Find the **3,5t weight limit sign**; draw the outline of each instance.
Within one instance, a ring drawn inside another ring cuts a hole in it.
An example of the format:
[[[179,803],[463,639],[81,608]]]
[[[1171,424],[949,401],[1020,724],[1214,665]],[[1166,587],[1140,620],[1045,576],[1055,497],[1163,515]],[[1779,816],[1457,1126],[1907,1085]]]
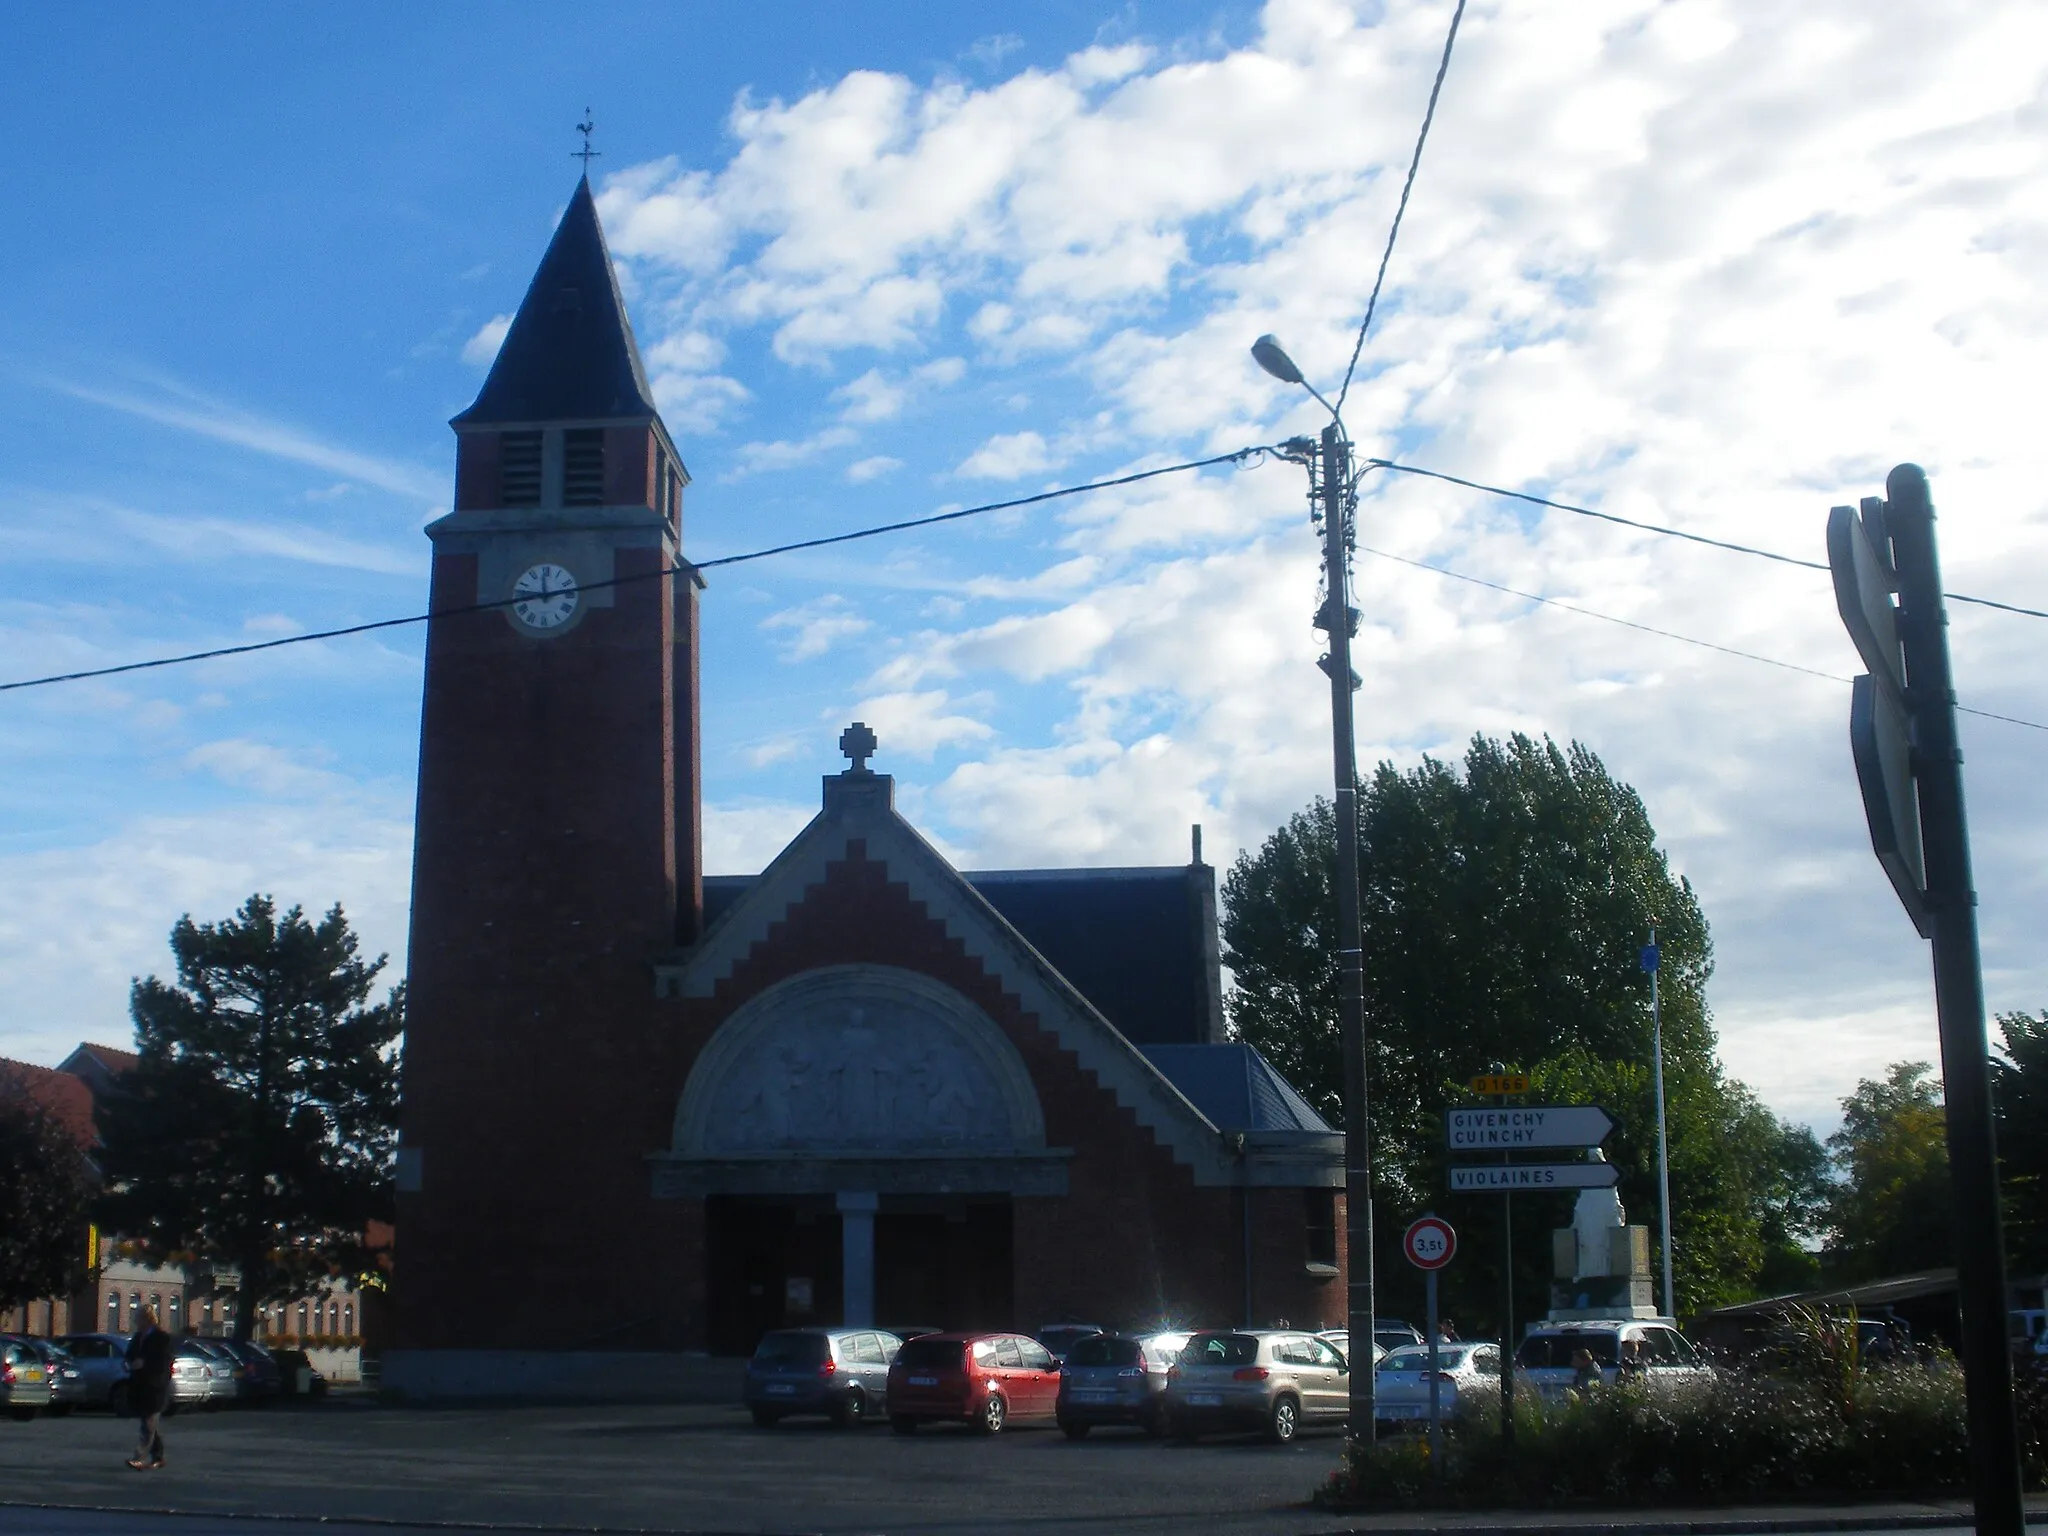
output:
[[[1426,1272],[1433,1272],[1446,1266],[1454,1256],[1457,1242],[1455,1232],[1448,1222],[1433,1216],[1425,1216],[1412,1223],[1403,1236],[1404,1252],[1412,1264]]]

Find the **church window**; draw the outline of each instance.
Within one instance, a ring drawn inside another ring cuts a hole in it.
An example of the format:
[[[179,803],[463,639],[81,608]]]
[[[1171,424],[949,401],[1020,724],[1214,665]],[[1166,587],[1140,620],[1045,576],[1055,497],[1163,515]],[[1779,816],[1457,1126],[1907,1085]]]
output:
[[[1335,1199],[1336,1191],[1328,1188],[1308,1188],[1304,1192],[1308,1263],[1334,1266],[1337,1260],[1337,1241]]]
[[[596,506],[605,504],[604,433],[603,428],[569,429],[564,435],[564,469],[563,504],[569,506]]]
[[[343,1334],[353,1337],[355,1333],[354,1309],[352,1304],[344,1304],[342,1311],[342,1326],[341,1330]]]
[[[665,521],[672,521],[674,509],[668,456],[663,448],[656,446],[655,451],[654,510]]]
[[[500,437],[500,468],[501,500],[505,507],[539,506],[542,498],[542,433],[538,430],[504,432]]]
[[[107,1299],[107,1312],[106,1323],[107,1331],[111,1333],[120,1333],[120,1301],[119,1292],[109,1291]]]

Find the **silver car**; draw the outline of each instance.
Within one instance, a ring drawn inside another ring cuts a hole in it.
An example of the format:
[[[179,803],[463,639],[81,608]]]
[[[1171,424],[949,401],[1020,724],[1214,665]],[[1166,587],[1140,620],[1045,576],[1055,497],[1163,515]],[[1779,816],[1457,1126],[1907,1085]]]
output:
[[[1399,1426],[1426,1424],[1430,1413],[1430,1351],[1427,1345],[1409,1345],[1389,1353],[1375,1371],[1374,1417],[1379,1424]],[[1440,1418],[1447,1422],[1457,1413],[1460,1401],[1498,1398],[1501,1388],[1501,1358],[1496,1343],[1438,1342],[1436,1381]]]
[[[1311,1334],[1287,1330],[1200,1331],[1189,1338],[1170,1374],[1165,1398],[1169,1429],[1176,1439],[1190,1442],[1206,1431],[1262,1430],[1273,1443],[1289,1444],[1305,1424],[1341,1422],[1348,1412],[1349,1367],[1335,1347]]]
[[[34,1418],[38,1411],[50,1408],[54,1400],[54,1387],[42,1355],[28,1340],[11,1337],[0,1337],[0,1406],[10,1417],[25,1420]]]
[[[178,1340],[173,1355],[172,1403],[174,1407],[215,1406],[235,1400],[236,1390],[233,1365],[223,1360],[203,1340],[187,1337]]]
[[[115,1401],[117,1393],[125,1393],[127,1380],[126,1356],[129,1340],[124,1336],[100,1333],[82,1333],[63,1336],[59,1341],[67,1350],[84,1383],[85,1391],[84,1405],[90,1407],[119,1407]]]
[[[1625,1374],[1637,1374],[1654,1387],[1708,1378],[1712,1373],[1671,1321],[1662,1319],[1549,1323],[1533,1329],[1518,1347],[1515,1358],[1518,1380],[1527,1380],[1545,1402],[1558,1402],[1580,1385],[1580,1372],[1611,1385]]]

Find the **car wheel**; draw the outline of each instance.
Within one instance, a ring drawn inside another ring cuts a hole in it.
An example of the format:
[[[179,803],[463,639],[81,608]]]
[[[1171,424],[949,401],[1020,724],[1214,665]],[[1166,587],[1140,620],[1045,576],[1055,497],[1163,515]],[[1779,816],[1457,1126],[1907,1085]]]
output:
[[[780,1421],[780,1415],[775,1411],[765,1407],[755,1406],[750,1409],[752,1421],[757,1427],[766,1428],[774,1427]]]
[[[1274,1402],[1268,1425],[1268,1437],[1274,1444],[1285,1445],[1291,1443],[1295,1439],[1299,1426],[1299,1406],[1292,1397],[1283,1395]]]
[[[53,1404],[47,1411],[51,1417],[63,1417],[71,1414],[73,1405],[69,1403]]]
[[[130,1409],[130,1388],[126,1382],[118,1382],[111,1387],[108,1399],[108,1409],[116,1416],[128,1416]]]
[[[831,1412],[832,1422],[841,1427],[856,1427],[863,1422],[866,1416],[866,1400],[862,1389],[854,1387],[834,1405]]]
[[[1001,1433],[1007,1421],[1007,1405],[1000,1393],[991,1392],[985,1399],[973,1425],[976,1432],[985,1435],[995,1435]]]
[[[918,1421],[914,1418],[903,1415],[895,1415],[890,1418],[890,1425],[893,1432],[899,1435],[913,1435],[918,1427]]]
[[[10,1406],[8,1410],[9,1417],[17,1421],[25,1422],[32,1421],[36,1415],[36,1410],[32,1407]]]
[[[1145,1433],[1155,1439],[1164,1437],[1168,1433],[1169,1425],[1167,1416],[1162,1405],[1156,1401],[1146,1409],[1141,1421],[1141,1426]]]
[[[1079,1441],[1085,1439],[1089,1434],[1091,1427],[1088,1423],[1063,1418],[1059,1423],[1059,1427],[1068,1440]]]

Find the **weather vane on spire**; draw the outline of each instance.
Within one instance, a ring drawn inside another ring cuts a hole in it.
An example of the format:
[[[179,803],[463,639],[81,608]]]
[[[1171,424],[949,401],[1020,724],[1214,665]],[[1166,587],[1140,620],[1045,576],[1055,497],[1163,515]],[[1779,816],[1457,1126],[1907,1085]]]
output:
[[[586,107],[583,121],[577,125],[577,130],[583,137],[583,147],[578,151],[572,152],[572,158],[580,158],[583,162],[584,174],[587,179],[590,159],[601,156],[601,152],[594,150],[591,146],[591,137],[594,131],[594,118],[590,108]]]

